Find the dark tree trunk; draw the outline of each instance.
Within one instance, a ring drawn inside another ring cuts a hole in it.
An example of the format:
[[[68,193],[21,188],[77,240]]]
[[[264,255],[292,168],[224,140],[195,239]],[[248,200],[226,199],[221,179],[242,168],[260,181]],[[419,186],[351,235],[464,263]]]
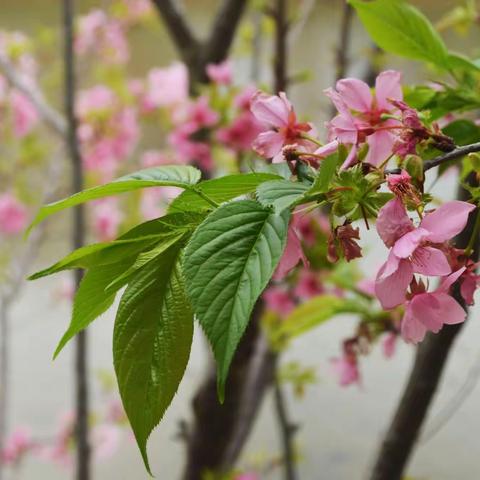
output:
[[[464,324],[446,325],[437,335],[429,334],[423,343],[419,346],[411,373],[391,424],[386,434],[380,449],[370,477],[371,480],[399,480],[404,476],[404,471],[418,439],[424,422],[440,382],[447,361],[455,340]],[[475,214],[471,214],[467,228],[457,238],[456,245],[460,248],[465,248],[468,244],[473,232],[475,219]],[[466,309],[457,284],[454,288],[454,298]],[[469,194],[461,187],[457,196],[461,200],[469,200]],[[479,238],[475,239],[473,258],[478,261],[479,249]],[[470,184],[479,184],[472,175],[469,179]]]
[[[75,9],[74,0],[64,0],[63,4],[64,34],[65,104],[67,123],[67,148],[72,166],[72,192],[78,192],[84,188],[82,161],[77,136],[77,122],[75,112],[75,99],[76,89],[74,43],[74,15]],[[76,480],[87,480],[91,479],[90,470],[90,455],[88,417],[89,408],[87,354],[87,334],[85,330],[76,336],[75,364],[75,391],[76,427],[75,431],[77,459],[76,468]],[[84,215],[84,209],[82,205],[75,207],[73,214],[72,241],[73,248],[76,249],[84,245],[85,226]],[[77,269],[74,273],[75,284],[77,289],[82,277],[82,271]]]

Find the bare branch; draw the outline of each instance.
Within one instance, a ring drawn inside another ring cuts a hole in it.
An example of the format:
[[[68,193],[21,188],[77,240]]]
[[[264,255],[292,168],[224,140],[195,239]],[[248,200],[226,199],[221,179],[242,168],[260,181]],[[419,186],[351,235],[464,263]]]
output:
[[[185,62],[189,65],[197,51],[199,44],[178,5],[178,1],[166,0],[152,0],[166,26],[173,41]]]
[[[437,157],[424,163],[424,172],[430,169],[452,160],[459,159],[468,154],[480,151],[480,142],[479,142],[457,148],[445,154],[444,154]]]
[[[216,16],[211,29],[211,33],[204,47],[202,54],[202,64],[205,65],[208,63],[217,63],[222,61],[226,58],[235,37],[236,30],[248,1],[246,0],[224,0]]]
[[[29,99],[45,122],[51,128],[58,134],[63,137],[66,135],[66,131],[67,129],[65,120],[61,114],[49,105],[39,90],[36,89],[24,79],[7,58],[0,56],[0,71],[5,77],[9,83]]]

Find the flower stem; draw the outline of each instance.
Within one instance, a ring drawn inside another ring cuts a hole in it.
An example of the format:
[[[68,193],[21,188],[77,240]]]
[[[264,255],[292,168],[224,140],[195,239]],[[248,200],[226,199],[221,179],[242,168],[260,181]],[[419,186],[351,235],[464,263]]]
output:
[[[312,137],[307,134],[303,133],[299,136],[302,138],[308,140],[317,145],[320,147],[323,146],[322,142],[321,142],[313,137]]]

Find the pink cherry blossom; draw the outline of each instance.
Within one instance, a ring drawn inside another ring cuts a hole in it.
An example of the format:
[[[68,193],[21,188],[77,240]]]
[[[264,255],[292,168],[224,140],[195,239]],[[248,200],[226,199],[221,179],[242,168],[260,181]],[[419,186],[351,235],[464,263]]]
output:
[[[14,134],[18,138],[22,138],[29,134],[34,127],[38,124],[39,120],[38,112],[29,99],[15,90],[10,94],[10,99],[13,115]]]
[[[241,110],[246,110],[250,111],[251,107],[251,103],[257,92],[256,86],[252,85],[247,85],[234,97],[233,101],[233,105],[237,108]]]
[[[476,275],[476,270],[479,264],[476,264],[471,261],[470,260],[467,264],[465,272],[462,274],[461,281],[460,292],[467,305],[474,305],[474,294],[476,290],[480,284],[480,275]]]
[[[278,314],[282,318],[288,315],[295,307],[295,303],[291,295],[285,288],[278,286],[272,286],[264,292],[262,297],[266,303],[267,309],[272,311]]]
[[[231,62],[227,60],[223,62],[218,64],[208,64],[206,68],[207,75],[211,81],[219,85],[229,85],[232,83],[233,75]]]
[[[330,361],[333,371],[338,377],[338,381],[341,386],[347,386],[355,383],[360,384],[360,375],[356,358],[354,355],[350,355],[346,353],[342,357],[338,358],[332,358]]]
[[[366,142],[369,148],[365,161],[371,165],[378,166],[390,156],[396,139],[394,128],[400,126],[400,122],[394,119],[383,119],[382,114],[395,114],[395,109],[389,100],[402,100],[403,96],[401,88],[401,73],[389,70],[381,73],[377,76],[375,87],[375,93],[372,93],[368,85],[361,80],[350,78],[339,80],[336,85],[336,91],[330,88],[325,91],[337,109],[339,113],[327,126],[329,130],[329,140],[337,140],[343,144],[352,146],[350,154],[341,168],[347,168],[355,162],[357,149],[360,144]]]
[[[384,357],[388,359],[392,357],[395,353],[396,348],[396,344],[398,337],[396,333],[390,332],[384,336],[384,337],[382,341],[382,348]]]
[[[0,455],[1,462],[7,465],[14,465],[20,462],[23,455],[33,448],[34,444],[32,439],[30,430],[25,427],[18,427],[6,438],[4,447]]]
[[[466,312],[453,297],[448,294],[449,290],[453,283],[458,280],[466,268],[462,268],[442,279],[438,288],[432,293],[425,292],[414,295],[412,299],[407,302],[404,316],[401,325],[401,333],[406,342],[417,343],[423,340],[427,331],[438,333],[445,324],[455,324],[462,323],[466,317]]]
[[[28,212],[25,206],[10,193],[5,193],[0,196],[0,233],[7,235],[14,235],[19,233],[25,229],[28,221]]]
[[[246,473],[238,475],[233,479],[236,480],[259,480],[259,478],[256,474],[250,473]]]
[[[173,161],[171,156],[167,155],[165,152],[157,150],[148,150],[143,153],[140,158],[140,163],[143,168],[147,168],[157,166],[166,165],[170,165],[175,162]]]
[[[94,426],[91,432],[91,444],[94,454],[95,460],[105,460],[112,457],[118,449],[121,437],[121,431],[119,427],[115,425],[103,424]]]
[[[93,230],[97,238],[101,241],[112,241],[117,235],[119,226],[123,219],[123,215],[118,206],[118,203],[116,199],[105,199],[95,202],[93,205]]]
[[[375,281],[372,279],[361,279],[357,284],[357,290],[365,295],[372,297],[375,297]]]
[[[314,133],[313,127],[307,123],[299,123],[292,105],[291,104],[284,93],[280,92],[278,96],[271,96],[258,91],[251,101],[251,110],[255,117],[263,126],[265,130],[259,134],[253,144],[254,150],[261,156],[265,158],[272,158],[274,162],[278,162],[283,161],[282,148],[287,145],[297,144],[300,146],[305,146],[311,150],[312,144],[304,139],[303,135],[307,133]]]
[[[147,84],[147,89],[144,101],[144,105],[147,110],[156,108],[169,107],[180,104],[188,99],[188,87],[189,81],[187,68],[183,63],[175,62],[171,66],[164,68],[156,68],[151,70],[148,75]]]
[[[241,152],[251,150],[253,142],[263,129],[259,123],[249,111],[244,111],[227,126],[219,129],[216,134],[217,140],[229,148],[236,152]]]
[[[469,214],[476,206],[460,201],[447,202],[436,210],[424,216],[417,228],[413,224],[400,200],[396,198],[388,202],[380,211],[377,220],[377,231],[387,247],[391,247],[388,259],[379,270],[376,281],[376,294],[384,309],[390,309],[404,302],[406,290],[412,279],[414,273],[436,276],[443,276],[451,273],[451,268],[444,252],[439,248],[439,244],[446,242],[462,231],[467,222]]]
[[[305,269],[300,270],[298,281],[297,279],[296,283],[294,293],[299,299],[303,300],[307,300],[315,296],[322,294],[325,290],[319,278],[319,274],[313,270]]]
[[[284,251],[273,277],[274,280],[280,280],[287,276],[287,275],[301,260],[305,266],[308,268],[309,264],[308,260],[304,254],[298,234],[295,229],[294,226],[290,225],[287,236],[287,243]]]

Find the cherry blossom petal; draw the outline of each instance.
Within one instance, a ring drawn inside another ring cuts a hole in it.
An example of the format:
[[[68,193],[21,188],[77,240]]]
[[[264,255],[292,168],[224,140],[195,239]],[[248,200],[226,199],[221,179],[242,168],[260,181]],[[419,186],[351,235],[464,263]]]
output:
[[[402,320],[401,327],[401,334],[405,341],[407,342],[416,344],[424,339],[427,329],[414,315],[411,309],[411,304],[409,303],[406,308],[405,314]]]
[[[397,240],[393,248],[393,251],[395,255],[401,258],[406,258],[410,256],[425,238],[429,235],[428,231],[422,228],[418,228],[409,232]]]
[[[392,105],[389,101],[389,99],[397,100],[403,100],[403,95],[401,85],[401,79],[402,75],[400,72],[392,70],[387,70],[379,74],[376,79],[375,89],[375,93],[377,105],[377,108],[381,110],[392,110]]]
[[[413,276],[413,272],[411,264],[406,260],[402,259],[398,259],[397,268],[391,273],[387,275],[392,269],[391,264],[394,263],[394,255],[390,255],[389,260],[382,266],[377,275],[375,287],[375,293],[384,309],[391,309],[405,302],[405,294]]]
[[[419,247],[414,252],[412,256],[412,264],[414,272],[425,275],[440,276],[451,274],[451,268],[445,255],[441,250],[431,247]]]
[[[463,267],[452,273],[443,279],[442,280],[439,286],[436,291],[438,292],[447,293],[452,285],[456,282],[465,271],[467,267]]]
[[[384,205],[379,212],[376,225],[377,231],[379,235],[387,247],[392,247],[397,240],[414,228],[405,208],[401,201],[396,197]]]
[[[314,151],[314,154],[317,155],[325,157],[330,155],[336,152],[340,143],[336,140],[333,140]]]
[[[340,170],[344,170],[348,168],[354,164],[356,162],[357,158],[357,146],[354,144],[351,149],[347,157],[341,167]]]
[[[369,149],[364,161],[374,166],[378,166],[386,160],[392,155],[393,147],[395,140],[391,133],[385,130],[378,130],[367,138],[367,144],[369,145]]]
[[[274,95],[269,95],[259,92],[251,99],[251,111],[258,120],[267,126],[275,128],[288,126],[289,121],[289,117],[292,107],[285,94],[278,96]]]
[[[342,116],[351,116],[348,106],[347,106],[342,98],[338,92],[331,88],[327,88],[329,89],[324,90],[324,94],[328,97],[329,97],[335,107]]]
[[[468,219],[469,213],[473,211],[476,207],[466,202],[456,200],[445,203],[433,212],[426,215],[420,224],[421,228],[428,230],[429,234],[427,240],[435,243],[439,243],[450,240],[464,229]]]
[[[267,131],[261,133],[254,141],[252,145],[253,149],[260,155],[265,158],[271,158],[278,154],[281,150],[283,146],[283,137],[280,133],[273,131]]]
[[[300,240],[297,233],[294,228],[290,227],[288,230],[287,241],[286,247],[282,256],[279,264],[273,276],[273,279],[278,280],[282,279],[299,263],[300,259],[307,268],[309,265],[308,259],[304,255]]]
[[[352,78],[348,78],[337,81],[336,89],[347,106],[352,109],[361,112],[367,112],[371,109],[372,103],[372,95],[369,86],[364,82],[358,79]]]
[[[358,129],[355,123],[353,117],[349,115],[338,115],[331,120],[331,121],[327,123],[327,127],[329,130],[330,136],[330,140],[337,139],[340,143],[349,144],[357,144],[358,138]]]

